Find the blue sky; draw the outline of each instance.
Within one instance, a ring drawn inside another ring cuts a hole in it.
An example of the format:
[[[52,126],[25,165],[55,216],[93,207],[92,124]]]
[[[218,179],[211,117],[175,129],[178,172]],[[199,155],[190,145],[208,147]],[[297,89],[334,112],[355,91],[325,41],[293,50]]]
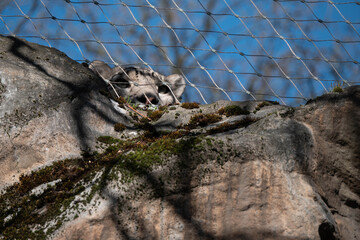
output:
[[[200,0],[196,1],[148,1],[144,0],[128,1],[110,0],[98,1],[98,6],[92,1],[78,0],[68,3],[64,1],[42,0],[45,6],[39,1],[32,12],[33,1],[25,0],[15,0],[19,7],[12,1],[0,14],[0,34],[8,35],[17,30],[16,35],[33,42],[54,47],[64,52],[71,58],[79,62],[97,59],[112,63],[111,58],[119,64],[149,66],[162,73],[167,74],[181,70],[189,81],[183,100],[203,103],[229,98],[233,100],[262,99],[274,100],[290,105],[297,105],[305,103],[306,99],[321,94],[338,83],[359,84],[360,40],[360,4],[356,1],[322,1],[290,1],[238,0],[215,1],[214,7],[209,5],[211,1]],[[25,18],[19,8],[30,17],[31,21]],[[166,27],[163,20],[171,24],[172,30]],[[76,44],[69,40],[69,36],[76,40]],[[155,6],[158,12],[151,8],[150,3]],[[115,24],[110,26],[109,21]],[[154,43],[160,46],[155,48]]]

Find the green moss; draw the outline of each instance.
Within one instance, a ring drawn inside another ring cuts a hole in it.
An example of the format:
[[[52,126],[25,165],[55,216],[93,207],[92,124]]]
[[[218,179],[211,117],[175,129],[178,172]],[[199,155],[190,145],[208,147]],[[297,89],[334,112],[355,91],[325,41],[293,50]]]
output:
[[[6,239],[45,239],[43,231],[41,229],[36,232],[31,232],[34,225],[43,225],[48,221],[59,215],[63,212],[63,208],[68,208],[74,197],[84,191],[85,187],[76,185],[81,179],[85,179],[90,172],[98,170],[100,165],[92,161],[96,156],[84,154],[83,158],[79,159],[74,159],[57,162],[38,171],[35,171],[28,175],[24,175],[20,176],[19,182],[6,189],[5,193],[0,196],[0,231]],[[53,186],[48,185],[44,192],[38,196],[31,193],[31,190],[38,186],[61,178],[62,181]],[[54,226],[49,233],[56,230],[59,226]],[[9,221],[4,221],[7,216],[12,216]],[[45,209],[44,213],[38,214],[40,209]]]
[[[175,113],[175,119],[179,119],[178,118],[180,115],[180,113]]]
[[[168,108],[167,106],[159,106],[159,109],[157,110],[161,111],[166,112]]]
[[[272,104],[270,102],[264,101],[260,103],[256,106],[255,110],[258,111],[262,108],[266,106],[271,106]]]
[[[124,124],[120,123],[116,123],[114,126],[114,130],[118,132],[121,132],[125,130],[126,128],[126,126]]]
[[[125,99],[123,99],[125,98],[121,96],[115,99],[117,103],[118,103],[121,108],[125,108],[125,104],[127,103]],[[108,96],[109,98],[110,96],[109,92],[108,94],[107,92]]]
[[[132,111],[129,112],[130,118],[131,116],[133,120],[138,121],[140,120],[138,116],[138,114],[137,114]]]
[[[152,111],[148,110],[147,112],[147,116],[153,121],[156,121],[161,118],[161,117],[164,113],[164,111],[162,110],[158,110]]]
[[[249,117],[247,117],[243,119],[235,122],[233,123],[226,123],[228,122],[223,123],[218,126],[214,127],[207,131],[208,134],[214,134],[228,131],[244,127],[248,126],[253,123],[256,122],[256,119]]]
[[[343,92],[344,82],[342,81],[336,81],[336,82],[331,84],[332,92],[337,93],[341,93]]]
[[[124,104],[127,103],[127,102],[124,97],[120,96],[115,100],[120,104]]]
[[[183,103],[182,102],[181,107],[187,109],[192,109],[199,108],[199,103],[193,102],[185,102],[187,103]]]
[[[212,139],[211,138],[207,138],[205,139],[208,146],[213,146]]]
[[[333,92],[338,93],[342,93],[343,92],[343,88],[339,86],[335,86],[332,91]]]
[[[153,139],[158,137],[161,135],[151,123],[147,119],[143,118],[140,122],[134,124],[137,129],[142,130],[144,131],[143,135],[139,137],[142,140],[150,141],[151,143],[151,139]]]
[[[250,113],[249,111],[245,110],[239,106],[235,105],[231,105],[219,109],[218,112],[221,115],[226,115],[226,117],[232,116],[235,115],[246,115]]]
[[[190,120],[188,124],[188,127],[193,128],[198,127],[196,126],[204,127],[210,124],[215,123],[221,120],[223,118],[217,114],[212,113],[210,114],[206,114],[198,113],[200,114],[193,115]]]
[[[166,137],[174,139],[176,139],[189,135],[189,131],[183,130],[177,130],[172,132],[171,132],[166,135]]]
[[[97,138],[98,141],[102,143],[108,144],[112,144],[117,143],[121,140],[112,137],[110,136],[101,136]]]

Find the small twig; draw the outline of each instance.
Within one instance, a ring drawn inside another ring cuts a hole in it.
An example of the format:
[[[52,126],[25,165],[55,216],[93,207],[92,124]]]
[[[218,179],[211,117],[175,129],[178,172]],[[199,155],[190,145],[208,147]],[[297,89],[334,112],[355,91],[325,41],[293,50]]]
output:
[[[129,103],[125,103],[126,106],[139,115],[144,118],[148,119],[150,121],[152,120],[148,117],[142,114],[138,111],[133,108]]]
[[[149,99],[145,93],[142,95],[144,95],[147,101],[151,106],[155,106]]]

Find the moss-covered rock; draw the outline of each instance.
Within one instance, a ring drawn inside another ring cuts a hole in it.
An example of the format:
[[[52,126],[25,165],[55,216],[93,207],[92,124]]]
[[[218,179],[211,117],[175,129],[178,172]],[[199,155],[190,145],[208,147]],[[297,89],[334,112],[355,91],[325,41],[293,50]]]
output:
[[[181,106],[182,108],[189,109],[194,109],[199,108],[199,103],[193,102],[185,102],[187,103],[182,103]]]
[[[231,105],[222,108],[218,110],[218,113],[221,115],[226,115],[226,117],[237,115],[246,115],[250,113],[248,110],[244,110],[242,107],[235,105]]]

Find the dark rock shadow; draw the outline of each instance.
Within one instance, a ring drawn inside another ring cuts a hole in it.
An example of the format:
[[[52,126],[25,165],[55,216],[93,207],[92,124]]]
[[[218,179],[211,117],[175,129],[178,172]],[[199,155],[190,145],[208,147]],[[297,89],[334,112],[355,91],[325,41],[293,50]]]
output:
[[[191,182],[193,178],[193,171],[199,163],[189,162],[193,155],[191,152],[192,148],[184,148],[182,153],[177,160],[175,164],[181,164],[182,174],[173,176],[181,187],[175,193],[162,182],[161,178],[156,177],[150,170],[144,169],[141,172],[138,176],[146,179],[147,184],[154,193],[154,198],[160,199],[172,206],[176,213],[186,224],[186,228],[190,227],[196,236],[196,239],[205,239],[203,240],[217,239],[213,234],[205,230],[201,223],[198,222],[193,219],[193,210],[191,194]],[[118,209],[119,204],[120,205],[126,206],[126,202],[120,200],[116,197],[111,195],[104,190],[106,183],[101,186],[103,186],[102,195],[103,195],[112,202],[113,210],[112,220],[118,226],[117,230],[119,235],[120,235],[125,239],[133,239],[130,232],[128,232],[127,226],[122,223],[122,219],[119,218]],[[138,231],[141,231],[140,236],[147,236],[140,239],[159,239],[159,236],[152,236],[150,232],[148,231],[149,227],[143,219],[137,218],[136,221],[139,227]],[[127,169],[138,169],[138,165],[129,163],[131,164],[127,166]],[[105,174],[109,174],[111,171],[105,171]],[[106,175],[103,179],[107,179]]]
[[[115,124],[117,119],[120,119],[124,117],[113,108],[111,102],[98,92],[102,89],[106,90],[107,88],[103,80],[98,77],[94,74],[89,74],[89,79],[85,81],[74,83],[59,78],[53,75],[49,74],[42,64],[36,63],[33,58],[33,56],[29,57],[30,54],[26,54],[22,53],[21,48],[26,48],[29,50],[34,52],[39,50],[32,47],[24,40],[14,37],[7,37],[12,40],[12,45],[8,51],[26,63],[34,67],[40,72],[62,84],[64,86],[72,93],[71,97],[72,101],[70,105],[72,118],[75,122],[77,136],[80,142],[80,146],[82,150],[86,151],[90,149],[90,142],[95,140],[90,138],[89,128],[86,123],[87,121],[85,113],[89,111],[92,111],[108,123]],[[76,66],[75,64],[80,64],[68,58],[69,61],[73,61],[74,66],[80,68],[83,66]],[[98,100],[98,104],[94,103]],[[53,58],[59,57],[57,55]],[[65,72],[67,69],[63,69]]]

